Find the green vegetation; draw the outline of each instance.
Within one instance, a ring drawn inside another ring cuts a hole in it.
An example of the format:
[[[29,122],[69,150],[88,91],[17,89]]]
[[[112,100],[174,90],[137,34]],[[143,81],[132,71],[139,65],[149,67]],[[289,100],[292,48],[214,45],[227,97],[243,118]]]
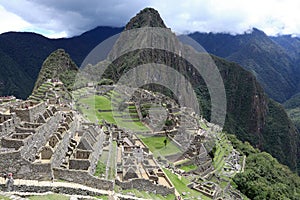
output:
[[[300,93],[297,93],[297,94],[293,96],[283,104],[286,109],[292,109],[300,107]]]
[[[286,109],[287,113],[292,121],[295,125],[299,132],[300,130],[300,107],[296,107],[298,108],[288,109]]]
[[[300,155],[298,152],[298,147],[300,140],[297,133],[285,112],[280,106],[269,99],[255,77],[252,73],[243,69],[240,65],[212,55],[212,59],[218,68],[223,79],[227,101],[227,110],[224,131],[237,135],[240,140],[245,141],[249,141],[251,145],[256,146],[270,153],[282,163],[287,165],[293,170],[297,170],[297,163],[300,163]],[[167,63],[171,63],[171,66],[186,78],[191,84],[197,96],[201,112],[206,120],[210,121],[211,109],[210,95],[206,84],[200,74],[196,73],[192,70],[186,70],[189,66],[187,62],[180,61],[173,63],[172,59],[174,56],[172,53],[158,50],[154,51],[146,49],[142,51],[133,51],[121,57],[109,67],[105,72],[105,77],[117,81],[122,75],[135,66],[151,62],[155,62],[155,59],[163,55]],[[149,84],[147,88],[152,91],[158,91],[168,96],[173,97],[166,88],[158,86],[154,84]],[[145,108],[142,112],[143,116],[147,115],[147,111]],[[169,77],[161,77],[167,79]],[[182,88],[182,85],[177,86]]]
[[[121,127],[123,128],[132,130],[137,131],[146,131],[150,130],[139,120],[136,110],[135,106],[129,105],[126,106],[125,111],[121,111],[117,113],[114,113],[110,110],[112,110],[112,103],[111,98],[110,100],[111,95],[118,96],[113,92],[111,92],[104,96],[95,95],[95,96],[91,95],[87,97],[83,98],[82,98],[78,101],[77,105],[81,105],[77,107],[84,115],[88,119],[94,123],[97,119],[101,124],[103,119],[110,123],[117,124]],[[122,118],[122,116],[128,115],[126,109],[128,109],[130,115],[129,119],[133,120],[131,121],[125,121],[126,118]],[[79,93],[75,92],[75,96],[79,95],[77,94]],[[114,100],[116,99],[115,97]]]
[[[5,196],[0,195],[0,200],[10,200],[10,198]]]
[[[68,54],[62,49],[58,49],[50,54],[44,62],[42,67],[41,69],[33,91],[37,90],[47,79],[57,79],[61,80],[64,84],[65,87],[69,90],[73,89],[73,83],[75,82],[76,76],[78,69],[77,65],[73,62]]]
[[[188,193],[189,191],[189,199],[198,199],[198,197],[202,197],[202,199],[211,199],[204,196],[200,193],[194,190],[187,187],[187,184],[191,182],[190,181],[183,177],[181,177],[179,178],[178,176],[167,169],[163,168],[164,173],[165,173],[173,184],[177,191],[178,191],[181,195],[183,191],[184,192]]]
[[[158,12],[155,9],[151,8],[146,8],[142,10],[134,17],[128,22],[125,28],[125,30],[127,30],[144,27],[157,27],[166,28],[166,27]]]
[[[209,129],[208,128],[207,125],[203,122],[198,122],[200,123],[200,127],[205,130]]]
[[[95,96],[91,95],[91,96],[84,98],[83,98],[79,100],[79,104],[81,104],[80,108],[85,116],[92,122],[94,122],[98,119],[101,124],[103,118],[104,119],[108,122],[111,123],[116,123],[113,117],[112,112],[98,112],[99,109],[104,110],[111,110],[111,104],[110,100],[103,96]]]
[[[60,194],[47,194],[49,195],[45,195],[31,196],[28,198],[31,200],[67,200],[71,199],[67,196]]]
[[[104,79],[106,78],[102,79],[96,84],[99,85],[113,85],[114,82],[110,79]]]
[[[225,162],[225,156],[228,156],[231,152],[233,149],[232,145],[228,144],[229,141],[228,140],[225,134],[226,133],[220,132],[218,133],[217,133],[220,140],[217,140],[215,145],[212,151],[213,155],[213,165],[216,170],[220,173],[221,173],[223,168],[224,168]]]
[[[226,78],[223,78],[225,86],[227,99],[227,114],[224,129],[226,132],[235,134],[241,141],[248,141],[251,145],[256,146],[269,153],[279,160],[279,162],[289,166],[292,170],[296,171],[300,158],[298,151],[298,147],[300,144],[300,140],[297,131],[292,123],[289,119],[284,109],[281,105],[270,99],[265,95],[261,87],[251,73],[244,70],[238,65],[213,57],[215,62],[222,74],[227,73]]]
[[[284,109],[280,104],[272,100],[270,100],[268,104],[268,111],[266,119],[266,123],[264,128],[262,134],[264,138],[262,145],[266,151],[272,155],[277,158],[280,163],[285,164],[290,167],[291,171],[296,171],[297,167],[300,163],[300,157],[292,152],[297,152],[297,148],[300,146],[299,135],[295,127],[292,123]],[[300,173],[300,168],[298,168],[298,173]]]
[[[293,122],[299,131],[300,129],[300,93],[298,93],[285,102],[283,105],[285,108],[290,118]]]
[[[265,152],[260,152],[259,150],[255,149],[248,143],[243,143],[237,139],[235,135],[229,135],[229,139],[231,140],[234,147],[245,155],[247,155],[245,172],[239,173],[234,177],[233,181],[237,188],[249,198],[254,200],[269,199],[288,199],[295,200],[300,198],[300,178],[295,173],[291,172],[289,168],[281,164],[274,158],[269,154]]]
[[[193,164],[191,165],[185,165],[180,167],[180,169],[181,169],[187,172],[197,169],[197,166]]]
[[[215,55],[238,63],[245,69],[249,71],[254,75],[264,88],[264,89],[271,98],[279,102],[283,102],[293,94],[298,91],[299,76],[295,75],[299,72],[298,66],[299,60],[299,48],[299,40],[297,37],[293,38],[289,36],[292,41],[286,40],[287,36],[269,37],[263,32],[254,28],[250,34],[249,33],[242,35],[233,36],[229,34],[219,33],[215,34],[195,33],[189,35],[198,42],[210,53]],[[276,40],[281,38],[286,38],[278,45]],[[291,58],[291,55],[295,56],[297,58]]]
[[[95,170],[94,176],[100,176],[100,175],[105,173],[106,167],[106,165],[102,162],[99,160],[96,167],[96,172]]]
[[[100,196],[96,196],[96,198],[103,200],[109,200],[109,197],[106,195],[102,195]]]
[[[177,154],[181,153],[180,149],[174,144],[172,142],[168,137],[166,147],[164,141],[167,138],[163,136],[156,136],[152,137],[142,137],[141,140],[146,144],[149,149],[156,157],[161,156],[166,156],[170,155]]]

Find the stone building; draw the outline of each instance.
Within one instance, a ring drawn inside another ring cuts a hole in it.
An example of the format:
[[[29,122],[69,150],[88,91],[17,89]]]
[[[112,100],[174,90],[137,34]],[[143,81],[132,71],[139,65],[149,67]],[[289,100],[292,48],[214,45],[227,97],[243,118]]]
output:
[[[118,142],[119,146],[118,148],[117,171],[117,177],[116,184],[125,189],[130,189],[134,188],[140,190],[152,192],[163,195],[174,194],[175,189],[171,182],[168,178],[164,173],[157,162],[154,158],[153,155],[141,140],[134,135],[130,134],[125,137],[118,138]]]

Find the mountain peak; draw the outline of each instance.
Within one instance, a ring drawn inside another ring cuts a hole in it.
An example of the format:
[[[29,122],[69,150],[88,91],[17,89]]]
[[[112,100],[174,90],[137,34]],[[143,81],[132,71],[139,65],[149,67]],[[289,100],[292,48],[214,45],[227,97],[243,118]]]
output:
[[[160,16],[160,15],[157,10],[156,10],[152,8],[146,8],[142,10],[139,13],[129,21],[125,28],[125,30],[128,30],[136,28],[147,27],[157,27],[166,28],[166,26]]]
[[[59,79],[67,86],[74,82],[69,80],[74,79],[75,79],[76,74],[78,69],[77,65],[71,59],[69,54],[64,51],[66,50],[61,49],[57,49],[48,56],[44,62],[42,66],[37,80],[35,86],[34,90],[35,90],[48,79]]]

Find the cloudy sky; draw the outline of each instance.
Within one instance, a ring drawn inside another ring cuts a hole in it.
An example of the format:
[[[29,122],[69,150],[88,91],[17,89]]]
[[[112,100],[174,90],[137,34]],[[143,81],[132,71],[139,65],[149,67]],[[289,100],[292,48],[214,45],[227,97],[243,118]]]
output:
[[[97,26],[124,26],[137,12],[146,7],[152,7],[158,10],[167,26],[171,28],[176,32],[181,33],[198,31],[205,32],[229,32],[234,34],[243,32],[255,27],[265,31],[268,35],[285,34],[291,34],[300,35],[300,0],[0,0],[0,33],[11,31],[25,31],[36,32],[52,38],[67,37],[78,35]]]

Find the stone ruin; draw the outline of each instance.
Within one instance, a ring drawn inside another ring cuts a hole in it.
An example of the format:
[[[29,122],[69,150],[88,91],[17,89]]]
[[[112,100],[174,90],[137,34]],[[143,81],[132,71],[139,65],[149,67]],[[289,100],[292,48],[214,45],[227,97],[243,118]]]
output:
[[[135,189],[147,191],[152,192],[163,195],[174,194],[175,189],[171,182],[162,170],[160,166],[155,159],[153,155],[142,141],[137,137],[133,134],[119,134],[117,138],[118,147],[117,158],[117,175],[116,184],[125,189]]]
[[[0,97],[0,104],[7,103],[11,102],[16,100],[16,97],[14,96],[2,96],[4,97]]]
[[[61,180],[73,182],[104,190],[113,190],[115,184],[124,189],[134,189],[143,190],[163,195],[174,194],[175,188],[169,179],[162,170],[160,161],[156,160],[146,145],[134,133],[126,131],[115,125],[104,122],[100,125],[87,122],[80,114],[76,112],[67,104],[62,104],[58,96],[45,93],[43,101],[37,101],[38,92],[31,99],[26,101],[16,100],[9,101],[2,105],[0,111],[0,169],[13,173],[16,179],[43,180]],[[163,95],[152,93],[146,90],[137,90],[130,101],[137,109],[138,117],[145,123],[150,125],[156,121],[166,120],[170,121],[171,125],[164,124],[160,130],[144,133],[150,135],[161,135],[166,136],[184,152],[178,157],[168,158],[170,163],[186,159],[190,160],[187,164],[195,164],[198,168],[182,174],[194,174],[209,180],[214,170],[208,148],[204,145],[205,140],[210,139],[210,131],[220,131],[219,127],[206,123],[209,130],[203,130],[200,125],[202,119],[190,109],[183,107],[179,107],[175,101]],[[114,149],[112,142],[116,142],[116,163],[105,163],[106,169],[104,176],[94,176],[97,166],[102,155],[109,153]],[[213,198],[218,197],[218,188],[215,184],[193,182],[192,188],[201,192],[207,196]],[[238,163],[240,157],[234,150],[226,159],[225,172],[237,171],[241,168]],[[147,114],[148,106],[165,110],[166,115],[162,118],[158,115],[153,115],[151,120]],[[114,89],[113,85],[103,89],[106,86],[101,86],[101,95]],[[115,165],[112,170],[114,179],[108,178],[109,164]]]
[[[49,101],[45,99],[41,101],[28,100],[24,101],[18,100],[18,103],[13,103],[6,106],[5,113],[0,113],[0,170],[13,173],[16,179],[43,180],[54,180],[58,179],[67,180],[102,189],[113,189],[113,182],[100,179],[93,176],[94,175],[98,159],[102,151],[103,138],[104,133],[100,126],[90,123],[86,123],[84,119],[66,105],[62,105],[57,101]],[[69,180],[71,176],[74,180]]]

